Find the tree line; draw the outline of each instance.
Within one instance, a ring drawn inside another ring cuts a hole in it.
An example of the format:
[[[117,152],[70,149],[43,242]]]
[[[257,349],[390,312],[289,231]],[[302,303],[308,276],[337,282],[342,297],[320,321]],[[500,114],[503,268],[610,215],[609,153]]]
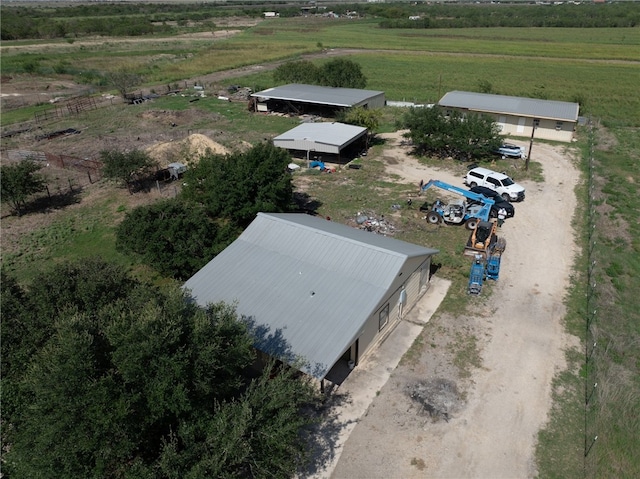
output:
[[[94,35],[113,36],[131,36],[165,34],[181,31],[191,22],[199,23],[201,28],[215,28],[215,19],[234,15],[261,17],[265,8],[278,10],[281,17],[301,15],[300,8],[289,3],[257,2],[227,2],[220,4],[155,2],[151,3],[94,3],[69,6],[41,7],[0,5],[0,14],[3,20],[0,26],[0,38],[6,41],[11,40],[45,38],[71,38]],[[484,27],[573,27],[577,28],[632,27],[640,25],[640,9],[637,2],[620,2],[600,5],[588,4],[539,5],[433,4],[414,2],[370,3],[344,4],[338,2],[330,7],[335,13],[344,14],[349,11],[357,11],[359,15],[380,18],[379,26],[383,28],[461,28]],[[419,19],[409,20],[410,15]]]
[[[434,28],[519,27],[605,28],[610,27],[635,27],[640,25],[640,6],[635,2],[623,2],[614,4],[512,5],[453,5],[435,4],[431,5],[419,4],[415,5],[397,4],[392,7],[375,4],[358,7],[359,11],[377,15],[383,18],[379,24],[381,28]],[[409,20],[409,16],[418,18]]]
[[[237,238],[259,212],[289,212],[294,210],[292,179],[286,168],[291,159],[287,151],[274,146],[271,142],[264,142],[243,153],[237,152],[227,155],[207,153],[184,173],[182,190],[177,197],[152,204],[138,207],[128,213],[116,231],[116,247],[121,251],[137,258],[165,276],[183,280],[190,277]],[[135,150],[127,153],[104,151],[100,155],[105,166],[103,176],[127,183],[134,177],[144,177],[156,169],[155,165],[146,152]],[[120,167],[112,167],[116,161]]]
[[[366,87],[367,80],[361,69],[359,64],[347,59],[338,58],[330,61],[319,67],[312,62],[307,60],[293,61],[284,63],[276,68],[273,73],[273,78],[276,83],[296,83],[334,87],[351,88],[361,89]]]
[[[125,3],[92,3],[64,6],[39,6],[41,7],[0,5],[0,14],[3,20],[0,29],[2,40],[12,40],[46,38],[59,38],[101,35],[108,36],[131,36],[174,33],[183,30],[189,23],[194,22],[202,24],[201,28],[215,28],[215,18],[234,16],[260,17],[265,8],[259,3],[245,5],[241,3],[227,2],[223,4],[155,2]],[[287,9],[289,15],[299,13],[299,9]],[[272,2],[265,2],[269,9],[275,8]]]
[[[449,114],[437,107],[425,107],[423,108],[410,108],[397,123],[397,128],[409,130],[404,136],[410,140],[416,154],[442,158],[452,157],[462,161],[479,161],[495,155],[504,139],[500,132],[499,126],[489,116],[471,113],[463,114],[457,111],[453,111]]]
[[[26,289],[2,271],[1,354],[3,477],[78,478],[200,478],[204,477],[289,478],[305,463],[310,445],[302,436],[316,420],[320,397],[314,385],[294,370],[271,362],[261,373],[252,367],[256,359],[250,324],[240,319],[232,306],[216,304],[200,309],[177,288],[159,288],[132,278],[123,268],[95,259],[57,265],[41,273]]]

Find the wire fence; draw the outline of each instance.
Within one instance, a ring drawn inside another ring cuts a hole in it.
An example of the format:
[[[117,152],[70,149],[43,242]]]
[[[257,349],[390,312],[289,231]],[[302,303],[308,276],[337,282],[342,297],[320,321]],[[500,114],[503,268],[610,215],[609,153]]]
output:
[[[35,194],[29,199],[24,212],[40,210],[44,208],[65,206],[76,201],[76,197],[84,188],[101,180],[102,176],[102,163],[97,160],[85,158],[79,158],[68,155],[60,155],[47,152],[30,150],[7,150],[2,152],[2,164],[18,163],[22,161],[34,161],[43,167],[37,173],[45,179],[44,188],[41,193]]]
[[[596,277],[598,261],[597,254],[597,225],[598,216],[596,204],[595,165],[594,153],[596,125],[590,119],[589,124],[589,139],[587,191],[587,223],[588,233],[587,258],[588,262],[587,271],[585,318],[584,383],[584,478],[589,479],[595,479],[597,475],[597,455],[595,450],[598,439],[598,346],[598,311],[597,307],[598,293],[598,283]]]

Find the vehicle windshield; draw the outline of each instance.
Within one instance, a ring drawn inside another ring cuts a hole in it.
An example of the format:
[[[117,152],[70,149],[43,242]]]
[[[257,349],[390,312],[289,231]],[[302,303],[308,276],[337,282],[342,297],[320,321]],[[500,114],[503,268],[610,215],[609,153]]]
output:
[[[507,177],[508,178],[504,178],[502,181],[503,186],[510,186],[514,184],[515,184],[511,178]]]

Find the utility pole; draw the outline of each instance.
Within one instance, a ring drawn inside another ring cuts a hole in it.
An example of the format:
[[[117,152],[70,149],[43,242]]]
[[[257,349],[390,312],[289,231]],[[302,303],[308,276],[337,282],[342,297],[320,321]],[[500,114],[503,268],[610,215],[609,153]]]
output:
[[[534,118],[533,120],[532,131],[530,139],[530,142],[525,163],[525,170],[528,171],[531,154],[531,152],[533,144],[534,134],[537,127],[537,126],[536,122],[540,120]]]

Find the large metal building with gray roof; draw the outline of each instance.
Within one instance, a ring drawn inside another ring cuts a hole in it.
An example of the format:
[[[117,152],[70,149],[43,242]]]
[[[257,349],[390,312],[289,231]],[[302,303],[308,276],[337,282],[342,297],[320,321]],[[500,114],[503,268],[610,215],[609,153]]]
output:
[[[237,305],[237,311],[248,323],[254,335],[256,350],[285,361],[317,379],[335,381],[336,371],[345,369],[348,362],[354,365],[393,329],[399,320],[429,288],[431,257],[439,251],[380,235],[311,215],[292,213],[260,213],[239,238],[206,265],[185,283],[184,287],[199,306],[220,302]]]
[[[298,114],[326,110],[332,111],[338,109],[357,107],[374,108],[380,108],[385,106],[385,94],[381,91],[300,84],[289,84],[264,90],[251,94],[254,100],[254,110],[263,112],[276,111]]]
[[[532,131],[535,125],[534,137],[537,138],[567,142],[572,141],[578,120],[579,108],[579,103],[509,96],[461,91],[453,91],[445,94],[437,104],[443,109],[486,114],[493,117],[502,130],[502,134],[525,137],[531,137]]]

